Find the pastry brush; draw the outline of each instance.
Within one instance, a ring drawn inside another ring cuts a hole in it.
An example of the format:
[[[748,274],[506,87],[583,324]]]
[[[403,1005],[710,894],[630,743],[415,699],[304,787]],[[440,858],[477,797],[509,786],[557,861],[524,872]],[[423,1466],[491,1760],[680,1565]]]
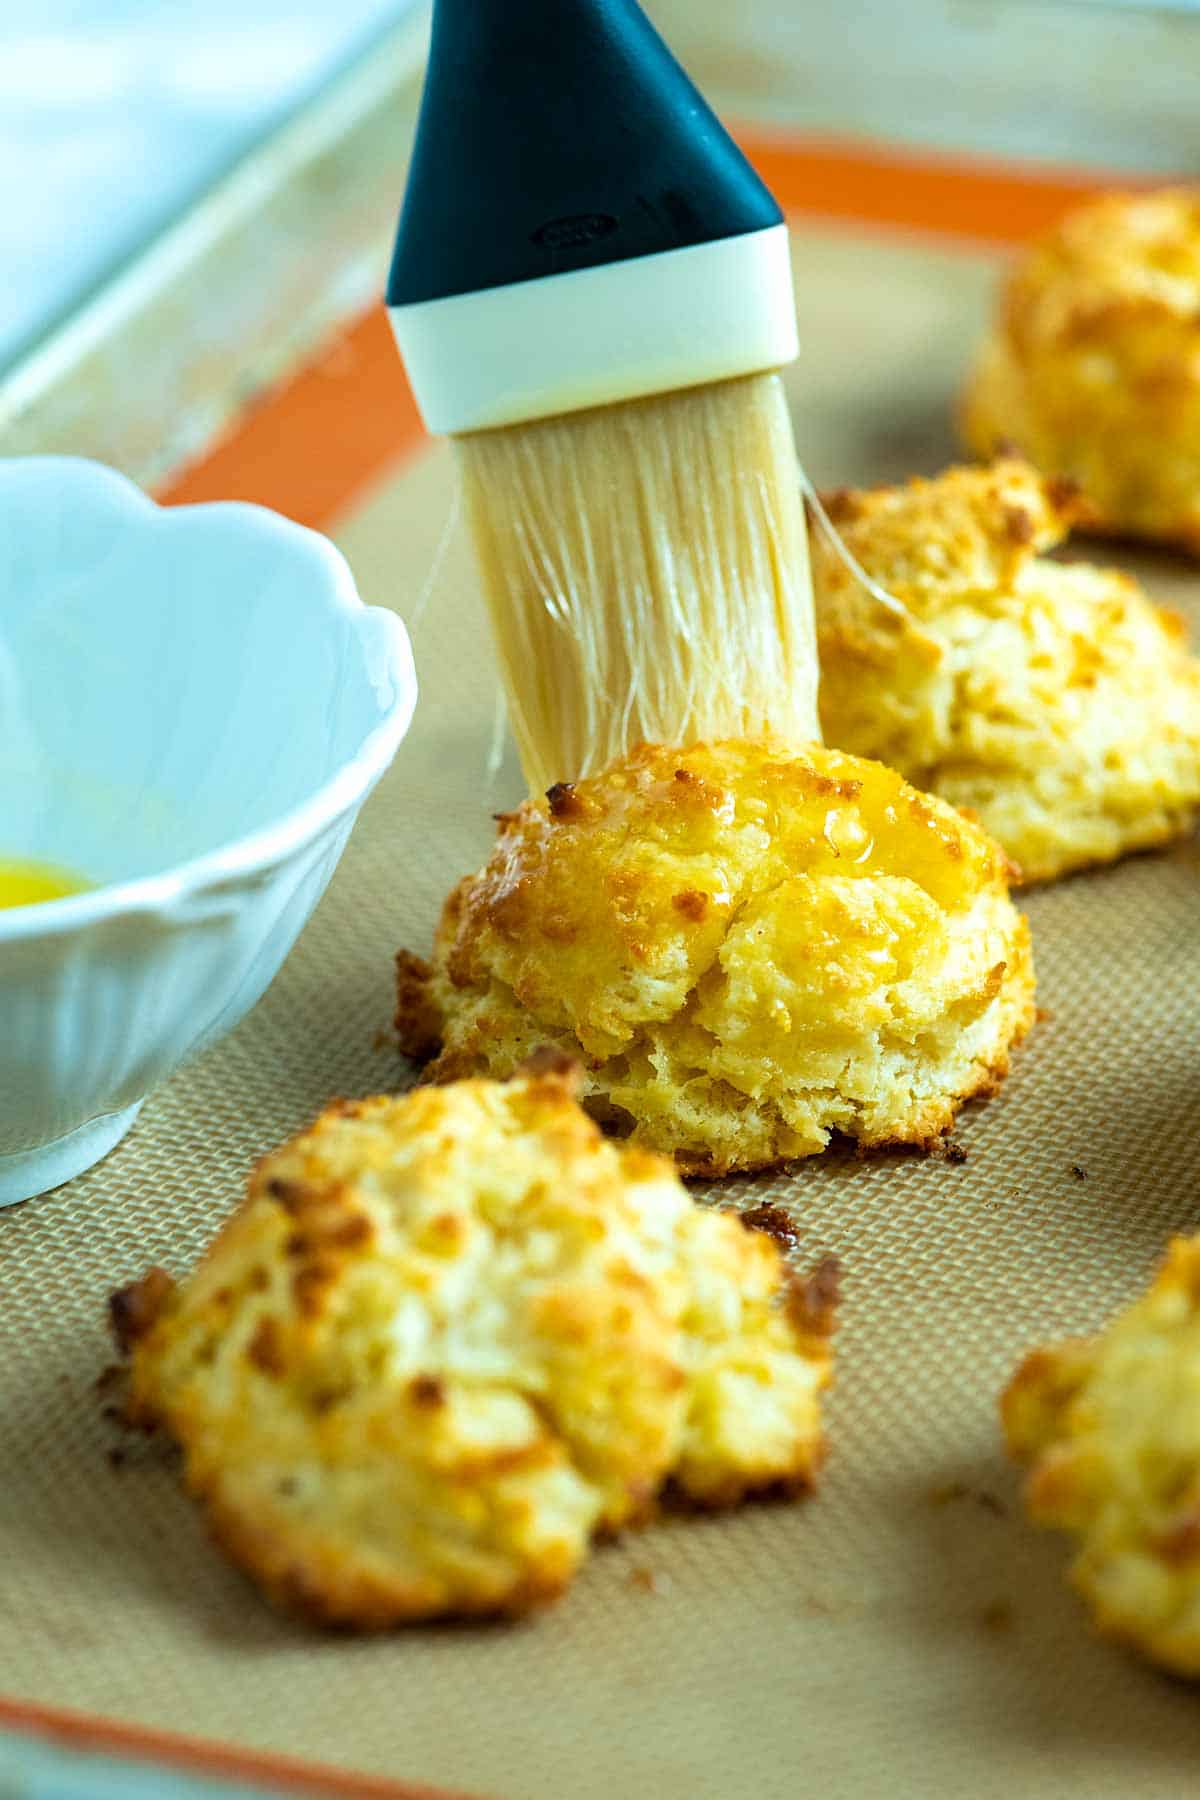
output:
[[[798,349],[786,228],[778,206],[633,0],[435,0],[428,72],[386,298],[396,338],[427,428],[453,437],[523,773],[533,792],[592,771],[635,742],[776,734],[795,740],[816,739],[816,662],[806,538],[792,431],[778,371]]]

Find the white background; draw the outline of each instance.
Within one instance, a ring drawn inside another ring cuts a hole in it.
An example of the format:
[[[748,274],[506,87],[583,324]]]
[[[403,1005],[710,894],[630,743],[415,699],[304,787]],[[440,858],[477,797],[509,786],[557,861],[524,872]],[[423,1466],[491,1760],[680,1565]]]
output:
[[[39,338],[259,139],[400,15],[410,0],[0,0],[0,370]]]

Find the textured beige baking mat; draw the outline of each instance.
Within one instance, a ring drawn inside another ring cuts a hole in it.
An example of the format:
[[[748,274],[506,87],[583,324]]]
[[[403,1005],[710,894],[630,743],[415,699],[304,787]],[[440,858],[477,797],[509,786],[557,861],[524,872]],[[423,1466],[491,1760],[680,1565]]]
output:
[[[412,735],[365,814],[327,897],[269,995],[231,1038],[152,1097],[130,1139],[92,1174],[0,1218],[0,1693],[509,1800],[570,1800],[997,1795],[1176,1796],[1194,1789],[1200,1758],[1200,1698],[1093,1638],[1063,1582],[1064,1548],[1024,1526],[998,1441],[995,1395],[1022,1349],[1041,1338],[1092,1327],[1145,1280],[1169,1233],[1200,1226],[1200,856],[1194,843],[1028,896],[1046,1009],[1001,1096],[959,1124],[966,1161],[814,1159],[793,1178],[712,1189],[724,1204],[779,1199],[799,1220],[806,1258],[834,1250],[848,1274],[829,1462],[820,1491],[806,1503],[662,1525],[598,1552],[564,1603],[521,1627],[424,1629],[366,1642],[323,1636],[274,1615],[213,1552],[163,1455],[140,1441],[125,1452],[93,1389],[109,1354],[102,1323],[106,1291],[158,1260],[181,1271],[237,1198],[247,1165],[338,1094],[357,1094],[405,1082],[407,1071],[386,1043],[393,949],[425,946],[447,885],[486,852],[492,813],[516,795],[515,764],[487,776],[495,681],[460,530],[453,529],[425,612],[413,624],[423,694]],[[982,257],[805,233],[796,241],[805,359],[794,387],[801,443],[817,480],[868,479],[936,465],[948,454],[947,405],[985,304],[992,268]],[[367,597],[412,615],[452,506],[448,457],[435,451],[370,499],[339,534]],[[1200,621],[1200,577],[1178,563],[1141,561],[1148,579]]]

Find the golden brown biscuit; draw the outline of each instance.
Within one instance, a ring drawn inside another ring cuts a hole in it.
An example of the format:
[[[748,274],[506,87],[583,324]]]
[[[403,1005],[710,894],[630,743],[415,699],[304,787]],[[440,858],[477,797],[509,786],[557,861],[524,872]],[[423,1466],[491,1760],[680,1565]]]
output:
[[[896,767],[913,783],[975,813],[1031,881],[1045,879],[1168,841],[1191,827],[1200,799],[1200,664],[1187,652],[1185,627],[1177,615],[1156,607],[1132,579],[1114,571],[1051,562],[1037,554],[1065,535],[1074,500],[1019,460],[1007,459],[983,469],[951,468],[934,480],[828,497],[827,508],[849,551],[870,576],[901,603],[894,612],[869,593],[823,537],[814,533],[813,575],[822,675],[819,701],[826,740]]]
[[[730,1504],[759,1489],[808,1487],[822,1457],[818,1395],[830,1378],[834,1299],[830,1264],[805,1281],[790,1274],[774,1242],[730,1214],[695,1206],[666,1161],[607,1142],[573,1100],[574,1076],[552,1068],[503,1085],[485,1080],[335,1106],[253,1172],[247,1197],[188,1281],[177,1287],[160,1269],[113,1298],[114,1321],[132,1356],[129,1413],[134,1422],[164,1425],[183,1448],[186,1479],[223,1547],[272,1598],[328,1621],[368,1628],[448,1614],[518,1613],[557,1594],[573,1575],[596,1529],[615,1529],[644,1515],[667,1480],[697,1504]]]
[[[1026,251],[1006,281],[993,328],[982,349],[963,398],[962,420],[966,442],[984,457],[1009,444],[1024,453],[1047,475],[1069,477],[1081,490],[1081,522],[1088,528],[1177,542],[1200,554],[1200,357],[1196,322],[1200,314],[1200,188],[1174,188],[1146,194],[1109,194],[1077,209]]]
[[[947,1129],[964,1098],[994,1090],[1032,1016],[1033,975],[1027,927],[1009,899],[1005,858],[982,830],[881,766],[820,747],[737,741],[688,747],[641,746],[597,776],[551,792],[503,819],[493,857],[448,898],[430,964],[400,955],[398,1024],[403,1049],[418,1057],[441,1039],[430,1079],[509,1072],[541,1043],[583,1058],[586,1104],[602,1119],[696,1175],[762,1168],[820,1151],[837,1130],[868,1144],[929,1144]]]
[[[1200,1238],[1176,1239],[1148,1292],[1093,1339],[1070,1341],[1035,1351],[1023,1362],[1002,1399],[1003,1422],[1010,1454],[1031,1467],[1025,1494],[1034,1522],[1070,1532],[1080,1545],[1070,1578],[1090,1606],[1099,1629],[1134,1646],[1151,1659],[1183,1675],[1200,1676]]]

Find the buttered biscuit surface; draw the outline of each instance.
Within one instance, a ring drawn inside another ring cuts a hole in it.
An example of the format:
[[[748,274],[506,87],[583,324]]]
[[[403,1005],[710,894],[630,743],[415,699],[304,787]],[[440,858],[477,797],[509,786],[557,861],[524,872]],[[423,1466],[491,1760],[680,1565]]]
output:
[[[815,538],[813,566],[822,677],[819,701],[827,741],[896,766],[911,781],[976,814],[1030,880],[1045,879],[1168,841],[1190,828],[1200,801],[1200,663],[1189,653],[1182,619],[1154,605],[1134,580],[1116,571],[1051,561],[1040,553],[1062,539],[1074,514],[1076,498],[1014,458],[984,469],[952,468],[935,479],[828,496],[830,516],[856,562],[897,604],[884,605],[821,537]]]
[[[1033,1012],[1028,929],[1009,898],[1005,857],[982,830],[881,766],[820,747],[737,741],[688,747],[642,746],[600,774],[505,816],[491,860],[448,899],[430,963],[400,954],[398,1022],[403,1046],[416,1057],[437,1053],[432,1080],[477,1073],[506,1074],[538,1046],[548,1043],[583,1059],[586,1102],[600,1119],[695,1174],[761,1168],[820,1151],[837,1130],[868,1144],[933,1142],[965,1097],[994,1088]]]

